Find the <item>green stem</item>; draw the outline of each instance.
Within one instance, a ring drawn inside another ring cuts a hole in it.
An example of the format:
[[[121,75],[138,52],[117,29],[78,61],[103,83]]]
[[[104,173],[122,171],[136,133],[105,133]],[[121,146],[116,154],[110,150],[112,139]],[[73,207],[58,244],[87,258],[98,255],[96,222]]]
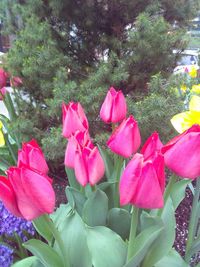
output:
[[[115,166],[114,164],[115,170],[115,180],[116,182],[114,186],[114,203],[115,207],[119,207],[119,191],[118,193],[119,183],[120,177],[123,163],[124,159],[122,157],[115,155]]]
[[[200,179],[199,177],[196,181],[196,185],[193,200],[192,207],[189,224],[188,237],[186,244],[186,247],[185,258],[186,261],[188,264],[192,255],[190,254],[190,250],[192,246],[193,241],[194,241],[196,229],[195,228],[197,218],[198,208],[198,204],[200,193]]]
[[[9,141],[8,136],[7,134],[4,134],[5,141],[6,145],[7,146],[10,153],[15,164],[17,165],[17,158],[15,154],[15,152],[12,147],[12,146]]]
[[[125,262],[128,262],[131,258],[133,255],[133,250],[134,248],[136,235],[138,223],[138,219],[139,209],[136,207],[134,207],[131,220],[131,225],[129,237],[128,249],[127,256],[127,261]]]
[[[68,254],[64,246],[64,244],[59,232],[52,221],[51,220],[47,214],[44,214],[43,216],[49,226],[50,229],[54,237],[56,242],[57,242],[58,246],[63,257],[64,267],[70,267],[69,260],[67,256],[68,256]]]
[[[21,259],[28,257],[28,254],[26,250],[22,245],[22,242],[20,238],[16,232],[14,235],[17,242],[19,255]]]
[[[4,98],[3,101],[4,99],[4,103],[9,113],[10,118],[11,120],[15,120],[17,116],[15,110],[10,94],[11,93],[7,93]]]

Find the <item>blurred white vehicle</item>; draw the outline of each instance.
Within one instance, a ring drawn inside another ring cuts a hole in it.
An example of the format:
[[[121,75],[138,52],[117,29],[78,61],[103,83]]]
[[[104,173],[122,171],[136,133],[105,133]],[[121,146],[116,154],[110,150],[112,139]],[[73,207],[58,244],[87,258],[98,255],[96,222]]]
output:
[[[174,69],[173,73],[176,74],[182,73],[189,72],[193,69],[197,69],[196,70],[200,69],[199,62],[199,57],[198,59],[199,53],[197,50],[185,50],[181,53],[181,57],[180,59],[177,63],[177,65]],[[174,53],[177,53],[175,50]]]

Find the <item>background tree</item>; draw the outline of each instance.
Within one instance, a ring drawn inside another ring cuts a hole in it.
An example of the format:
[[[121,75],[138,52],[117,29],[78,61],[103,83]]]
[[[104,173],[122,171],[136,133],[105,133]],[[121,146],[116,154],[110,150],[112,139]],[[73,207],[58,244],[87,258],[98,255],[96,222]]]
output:
[[[14,75],[22,77],[24,86],[18,92],[17,104],[19,115],[19,119],[13,127],[19,127],[26,140],[33,136],[41,141],[46,152],[47,157],[52,160],[62,160],[65,141],[61,137],[61,130],[57,127],[60,123],[61,105],[62,101],[68,102],[69,100],[80,101],[85,108],[90,121],[92,134],[96,133],[99,124],[103,127],[98,118],[99,108],[109,86],[112,85],[123,90],[130,100],[130,106],[140,107],[141,112],[152,99],[146,100],[152,93],[148,86],[151,76],[159,72],[165,77],[170,73],[175,63],[174,49],[183,50],[187,44],[184,34],[189,21],[195,14],[199,7],[199,1],[176,0],[172,1],[166,0],[157,1],[153,0],[144,1],[136,0],[129,1],[123,0],[30,0],[3,0],[1,4],[2,16],[4,20],[4,29],[11,33],[15,34],[16,38],[8,54],[6,67]],[[160,86],[153,96],[154,102],[159,93],[161,113],[164,117],[163,107],[169,108],[171,101],[177,101],[173,94],[169,94],[166,102],[166,93]],[[142,116],[146,121],[150,121],[149,113],[144,112]],[[163,129],[163,139],[168,134]],[[178,103],[172,106],[177,110]],[[141,130],[146,133],[152,129]],[[162,121],[162,115],[156,117]],[[150,104],[151,109],[154,110],[154,105]],[[21,97],[25,94],[28,98]]]

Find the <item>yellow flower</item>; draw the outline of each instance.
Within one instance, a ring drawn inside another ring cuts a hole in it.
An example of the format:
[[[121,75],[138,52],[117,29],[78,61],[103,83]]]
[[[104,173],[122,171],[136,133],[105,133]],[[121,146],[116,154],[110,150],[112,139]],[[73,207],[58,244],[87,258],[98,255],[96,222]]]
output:
[[[187,86],[183,84],[184,85],[180,85],[182,86],[180,87],[182,92],[185,92],[187,90]]]
[[[193,125],[195,124],[199,124],[200,126],[200,97],[198,96],[192,96],[192,97],[189,104],[189,111],[183,112],[176,115],[171,119],[171,122],[174,128],[180,133],[181,133],[188,129]]]
[[[190,71],[189,74],[191,78],[196,78],[197,76],[197,68],[196,70],[195,66],[192,66]]]
[[[3,125],[1,121],[0,122],[0,147],[4,146],[5,145],[5,141],[4,136],[2,130]]]
[[[195,93],[200,94],[200,84],[196,85],[193,85],[191,91],[191,92]]]

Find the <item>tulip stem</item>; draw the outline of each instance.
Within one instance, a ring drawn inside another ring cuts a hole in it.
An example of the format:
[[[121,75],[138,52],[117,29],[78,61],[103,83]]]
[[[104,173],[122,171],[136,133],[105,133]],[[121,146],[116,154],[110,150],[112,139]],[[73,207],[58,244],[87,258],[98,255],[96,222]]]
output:
[[[139,210],[137,207],[134,207],[131,220],[131,225],[129,237],[128,250],[127,254],[127,258],[126,262],[128,262],[131,258],[133,256],[133,252],[135,244],[135,240],[137,231]]]
[[[67,256],[68,256],[68,254],[66,250],[62,239],[59,232],[52,221],[47,214],[44,214],[43,216],[47,223],[54,237],[56,242],[57,242],[58,246],[63,257],[63,259],[64,267],[70,267],[69,260]]]
[[[196,225],[197,227],[196,220],[198,219],[197,215],[198,213],[200,192],[200,179],[199,177],[196,181],[196,187],[195,187],[193,200],[191,212],[189,224],[188,237],[186,245],[185,259],[188,264],[190,262],[190,258],[192,257],[191,253],[190,249],[191,251],[192,244],[194,240],[196,232]]]
[[[119,207],[119,194],[118,190],[119,186],[119,182],[121,174],[123,164],[124,160],[122,157],[115,155],[115,180],[116,182],[114,186],[114,203],[115,207]]]

